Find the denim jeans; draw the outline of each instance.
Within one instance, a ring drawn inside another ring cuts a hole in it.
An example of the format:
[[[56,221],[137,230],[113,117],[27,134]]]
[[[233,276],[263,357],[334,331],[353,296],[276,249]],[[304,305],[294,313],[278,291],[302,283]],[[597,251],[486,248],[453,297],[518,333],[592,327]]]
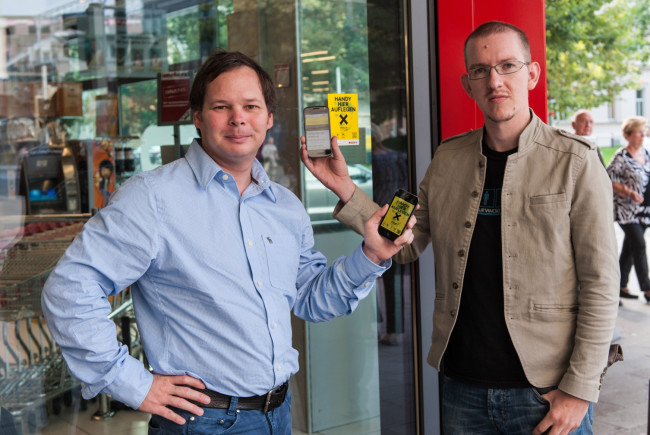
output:
[[[625,234],[619,261],[621,276],[621,287],[627,287],[630,272],[633,264],[642,291],[650,290],[650,284],[648,264],[644,234],[646,226],[638,223],[633,223],[629,224],[619,224]]]
[[[235,400],[231,401],[231,409],[223,409],[203,408],[204,412],[203,416],[196,416],[180,409],[170,408],[187,420],[184,425],[179,425],[158,415],[153,415],[149,423],[148,435],[217,435],[221,434],[236,435],[244,434],[257,435],[291,435],[291,397],[287,391],[286,399],[281,406],[265,414],[262,410],[237,410]]]
[[[457,435],[474,434],[478,435],[497,434],[522,434],[530,435],[532,431],[546,415],[549,409],[549,404],[541,396],[556,387],[542,389],[530,388],[495,389],[478,387],[453,380],[445,376],[442,387],[442,426],[444,435]],[[593,404],[590,404],[581,426],[571,433],[577,435],[592,435],[593,411]]]

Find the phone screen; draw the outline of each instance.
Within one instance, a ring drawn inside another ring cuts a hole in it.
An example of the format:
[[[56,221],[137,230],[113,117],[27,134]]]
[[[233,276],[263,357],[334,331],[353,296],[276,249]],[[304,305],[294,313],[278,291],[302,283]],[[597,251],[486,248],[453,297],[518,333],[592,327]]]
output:
[[[379,228],[379,233],[389,239],[394,240],[402,234],[417,204],[418,197],[401,189],[394,196],[386,214],[381,221]]]
[[[307,147],[308,151],[329,151],[331,146],[330,141],[330,135],[329,116],[326,107],[322,113],[305,113],[305,134]]]

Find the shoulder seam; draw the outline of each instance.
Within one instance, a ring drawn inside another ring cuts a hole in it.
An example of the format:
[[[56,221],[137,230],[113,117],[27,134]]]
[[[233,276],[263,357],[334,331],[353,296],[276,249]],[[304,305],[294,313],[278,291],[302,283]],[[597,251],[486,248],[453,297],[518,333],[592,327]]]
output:
[[[470,129],[469,131],[459,134],[449,137],[441,141],[441,144],[443,144],[452,140],[469,135],[471,133],[476,130]]]
[[[577,141],[590,148],[594,149],[596,148],[595,144],[581,136],[576,135],[567,131],[563,129],[556,129],[559,134],[565,137],[576,140]]]

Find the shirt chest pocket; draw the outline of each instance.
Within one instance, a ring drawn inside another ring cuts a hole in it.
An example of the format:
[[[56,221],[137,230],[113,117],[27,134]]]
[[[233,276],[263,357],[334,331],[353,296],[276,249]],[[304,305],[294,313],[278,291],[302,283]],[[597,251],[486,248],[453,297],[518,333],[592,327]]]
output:
[[[270,282],[272,286],[286,290],[295,290],[299,263],[299,249],[298,244],[294,236],[287,234],[267,234],[262,236],[266,257]]]
[[[530,204],[532,208],[541,207],[551,207],[562,208],[568,205],[567,201],[567,197],[566,193],[562,192],[563,193],[540,195],[530,197]]]

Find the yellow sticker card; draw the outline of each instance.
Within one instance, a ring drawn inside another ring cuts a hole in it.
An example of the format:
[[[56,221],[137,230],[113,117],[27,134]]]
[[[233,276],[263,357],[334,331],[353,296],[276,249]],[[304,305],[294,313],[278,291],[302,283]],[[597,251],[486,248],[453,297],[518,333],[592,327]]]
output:
[[[394,197],[393,201],[381,223],[381,226],[398,235],[401,235],[415,206],[412,204],[398,197]]]
[[[330,126],[332,136],[336,136],[339,145],[359,145],[358,108],[358,94],[328,94],[328,105],[330,112]]]

